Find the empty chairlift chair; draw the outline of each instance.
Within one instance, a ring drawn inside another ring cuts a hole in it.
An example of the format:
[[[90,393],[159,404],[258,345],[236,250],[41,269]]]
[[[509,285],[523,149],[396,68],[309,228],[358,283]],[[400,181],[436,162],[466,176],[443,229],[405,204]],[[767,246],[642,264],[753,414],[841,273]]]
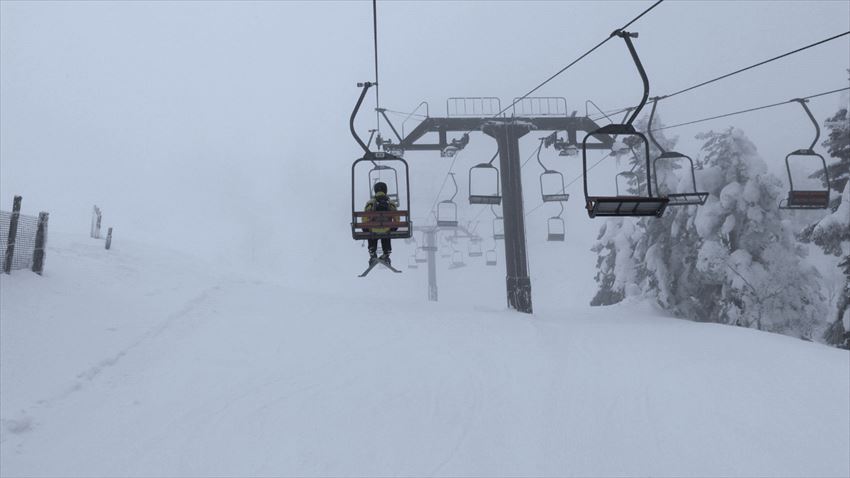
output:
[[[417,248],[414,254],[414,259],[416,263],[427,263],[427,256],[426,252],[425,247],[420,247],[418,248]]]
[[[471,167],[469,171],[469,204],[482,204],[497,205],[501,204],[501,198],[499,176],[499,170],[493,164],[493,162],[499,154],[497,151],[489,163],[481,163]]]
[[[459,251],[456,250],[452,252],[452,257],[451,262],[449,268],[452,269],[463,267],[466,265],[463,258],[463,254]]]
[[[789,183],[789,190],[787,198],[780,202],[780,209],[824,209],[829,207],[830,200],[829,196],[830,186],[828,170],[825,160],[820,154],[814,152],[814,148],[820,137],[820,127],[805,103],[809,100],[801,99],[795,99],[804,109],[815,128],[815,137],[809,148],[796,150],[788,154],[785,159]],[[818,171],[822,171],[823,177],[823,182],[821,186],[808,186],[804,189],[799,188],[802,182],[808,180],[812,182],[811,176]],[[798,181],[795,187],[795,177]],[[792,163],[795,171],[792,172]]]
[[[647,100],[649,92],[649,86],[648,79],[631,40],[638,34],[622,31],[618,31],[613,34],[624,39],[634,62],[643,81],[644,91],[642,99],[625,124],[611,124],[590,132],[583,138],[582,147],[583,181],[587,212],[590,218],[612,216],[650,216],[661,217],[669,201],[667,198],[653,197],[650,181],[650,172],[651,168],[648,141],[645,135],[636,131],[632,124]],[[594,195],[590,194],[588,186],[588,175],[587,154],[589,150],[588,139],[595,136],[615,139],[619,134],[638,138],[643,145],[643,154],[646,164],[646,183],[647,195],[622,196],[624,195],[608,196]]]
[[[495,249],[491,249],[486,251],[485,264],[488,266],[496,266],[497,264],[497,258],[496,251]]]
[[[654,98],[652,108],[647,127],[649,137],[661,153],[653,162],[653,179],[656,195],[668,198],[668,206],[704,205],[709,195],[709,192],[698,192],[697,189],[693,160],[687,155],[674,151],[666,151],[658,142],[654,137],[652,133],[652,122],[655,114],[658,98]],[[658,174],[659,160],[662,164],[668,164],[671,166],[682,163],[685,159],[687,163],[683,168],[690,173],[691,187],[688,191],[668,192],[662,192],[658,182]]]
[[[437,206],[437,226],[442,227],[457,227],[458,225],[457,204],[453,201],[459,191],[455,180],[454,173],[449,173],[454,187],[454,192],[450,198],[439,202]]]
[[[414,255],[410,255],[412,256],[409,256],[407,268],[410,269],[418,269],[418,265]]]
[[[562,217],[564,210],[563,201],[560,204],[560,211],[558,215],[550,217],[547,221],[547,241],[558,242],[563,242],[565,239],[565,223]]]
[[[483,256],[483,251],[481,246],[481,242],[480,238],[472,238],[468,246],[468,257],[479,257]]]
[[[537,150],[536,156],[538,162],[543,170],[540,176],[540,183],[542,199],[545,202],[564,202],[569,200],[569,195],[565,191],[566,188],[563,174],[558,171],[548,169],[542,162],[540,158],[540,153],[546,138],[541,138],[541,143]]]
[[[493,239],[496,240],[504,239],[504,221],[503,217],[496,213],[495,209],[491,205],[491,210],[494,216],[493,221]]]

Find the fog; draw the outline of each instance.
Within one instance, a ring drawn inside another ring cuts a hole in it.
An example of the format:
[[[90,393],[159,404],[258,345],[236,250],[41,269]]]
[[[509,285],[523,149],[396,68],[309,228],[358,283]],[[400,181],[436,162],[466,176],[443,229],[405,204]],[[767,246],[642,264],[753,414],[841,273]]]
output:
[[[155,243],[235,264],[261,264],[270,271],[296,275],[310,266],[338,273],[334,264],[352,257],[365,266],[365,250],[350,237],[350,165],[361,153],[348,132],[348,117],[359,92],[354,83],[374,79],[371,2],[5,2],[0,3],[0,207],[9,210],[13,194],[24,196],[24,212],[50,211],[51,230],[86,233],[93,203],[103,208],[105,225],[115,227],[116,247],[123,238]],[[652,2],[406,2],[378,2],[381,107],[407,111],[427,100],[432,116],[445,115],[445,98],[453,96],[497,96],[504,106],[555,72],[649,6]],[[630,27],[641,34],[635,42],[650,78],[651,95],[666,94],[847,30],[850,25],[850,3],[845,1],[755,2],[668,1]],[[844,38],[658,104],[660,117],[668,125],[848,86],[850,43]],[[640,99],[641,84],[622,41],[612,41],[534,94],[566,97],[569,109],[583,114],[586,98],[607,110],[632,105]],[[794,104],[764,111],[666,131],[680,140],[678,149],[696,153],[695,133],[734,125],[743,129],[778,173],[786,152],[809,145],[812,132],[808,120]],[[435,152],[409,153],[413,214],[426,215],[451,161]],[[584,251],[601,223],[588,220],[574,188],[568,206],[568,233]],[[457,159],[458,182],[464,187],[468,167],[491,157],[496,144],[480,133],[473,133],[470,145]],[[809,104],[819,121],[832,114],[847,97],[835,95],[814,100]],[[356,126],[363,134],[375,126],[374,95],[370,94]],[[537,170],[525,177],[526,210],[537,205]],[[545,213],[527,219],[530,237],[545,228]],[[521,141],[523,157],[531,153],[540,134],[532,133]],[[562,168],[568,181],[581,171],[575,160]],[[458,200],[464,219],[479,211]]]

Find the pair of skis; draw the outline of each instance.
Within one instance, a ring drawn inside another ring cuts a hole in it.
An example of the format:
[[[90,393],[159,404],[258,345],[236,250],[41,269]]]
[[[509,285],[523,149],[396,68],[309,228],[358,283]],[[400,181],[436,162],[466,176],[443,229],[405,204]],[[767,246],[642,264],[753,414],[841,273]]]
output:
[[[357,277],[364,277],[368,275],[372,270],[374,268],[378,265],[382,265],[390,270],[395,273],[399,273],[403,272],[393,267],[385,260],[379,258],[375,258],[377,259],[372,260],[368,268],[361,274]]]

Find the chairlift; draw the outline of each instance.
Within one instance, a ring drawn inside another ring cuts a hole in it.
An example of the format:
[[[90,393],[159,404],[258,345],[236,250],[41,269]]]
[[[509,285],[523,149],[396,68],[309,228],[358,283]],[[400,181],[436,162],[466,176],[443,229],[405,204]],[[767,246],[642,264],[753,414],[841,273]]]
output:
[[[709,192],[698,192],[695,177],[695,169],[693,159],[686,155],[675,151],[666,151],[653,136],[652,131],[652,122],[655,114],[658,98],[654,98],[652,107],[647,126],[649,138],[662,153],[653,162],[653,180],[657,196],[662,194],[658,182],[658,164],[659,160],[673,164],[679,163],[683,160],[688,160],[692,183],[692,191],[683,192],[667,193],[666,196],[669,199],[668,206],[704,205],[709,195]]]
[[[803,99],[795,99],[791,101],[798,102],[804,109],[815,128],[815,137],[809,148],[796,150],[788,154],[785,159],[789,183],[789,192],[786,200],[780,202],[779,209],[825,209],[829,207],[830,197],[830,186],[828,169],[824,158],[813,150],[819,139],[820,133],[820,127],[806,104],[809,100]],[[795,189],[794,182],[794,175],[791,169],[792,158],[795,164],[806,164],[812,166],[806,168],[808,172],[807,177],[811,177],[816,172],[822,170],[826,186],[812,189]]]
[[[384,152],[372,152],[357,134],[354,127],[354,120],[368,90],[374,84],[368,82],[358,85],[363,88],[350,118],[350,130],[355,140],[365,152],[363,156],[352,163],[351,194],[352,219],[351,224],[352,236],[355,240],[392,238],[405,239],[411,237],[413,228],[410,219],[410,203],[409,170],[407,162],[400,157]],[[394,211],[362,211],[363,206],[372,195],[372,173],[391,172],[395,179],[388,184],[388,196],[390,185],[394,186],[393,198],[398,208]],[[373,167],[367,174],[369,187],[368,191],[357,191],[358,166],[370,163]],[[404,181],[403,194],[399,187],[399,167],[403,171]]]
[[[560,213],[547,219],[547,241],[558,242],[563,242],[565,239],[565,223],[562,217],[564,210],[564,206],[562,202],[560,204]]]
[[[469,204],[484,204],[497,205],[501,204],[501,199],[499,170],[492,164],[500,152],[497,151],[488,163],[481,163],[471,167],[469,171]]]
[[[409,219],[409,193],[408,166],[405,160],[382,152],[369,152],[362,158],[355,161],[352,166],[352,235],[355,240],[390,238],[401,239],[409,239],[412,235],[412,225]],[[371,163],[374,167],[369,171],[382,170],[392,170],[397,173],[397,167],[381,168],[387,162],[398,162],[403,169],[405,177],[405,187],[403,196],[399,193],[397,182],[394,194],[387,193],[397,206],[397,211],[363,211],[363,207],[369,198],[373,197],[371,183],[368,191],[358,191],[356,185],[356,177],[358,173],[358,166],[365,163]]]
[[[427,255],[424,248],[417,248],[415,251],[414,255],[414,259],[416,263],[427,263]]]
[[[454,192],[450,198],[439,202],[437,206],[437,226],[442,227],[457,227],[458,225],[457,204],[453,201],[458,192],[458,187],[455,178],[454,173],[449,173],[454,187]]]
[[[493,221],[493,239],[496,240],[505,239],[504,228],[504,221],[503,217],[496,213],[495,209],[491,205],[491,210],[494,216]]]
[[[468,245],[468,257],[482,257],[483,253],[480,241],[471,241]]]
[[[410,269],[418,269],[418,266],[417,261],[414,255],[411,255],[408,260],[407,268]]]
[[[491,249],[486,251],[485,264],[488,266],[496,266],[497,264],[497,254],[495,249]]]
[[[466,265],[463,259],[463,254],[459,251],[455,250],[452,254],[451,262],[449,268],[452,269],[463,267]]]
[[[440,256],[443,258],[450,258],[452,254],[452,250],[447,246],[443,245],[440,249]]]
[[[619,30],[613,34],[623,38],[627,46],[643,82],[644,91],[641,101],[624,124],[610,124],[586,134],[582,142],[583,176],[584,192],[588,214],[590,218],[610,216],[650,216],[661,217],[669,201],[666,197],[653,197],[650,182],[650,172],[651,168],[649,146],[646,136],[635,130],[632,124],[645,104],[649,94],[649,84],[647,76],[631,40],[632,37],[637,37],[637,33],[632,33]],[[611,135],[615,141],[618,135],[625,135],[639,138],[643,145],[646,168],[647,196],[626,196],[621,195],[613,196],[602,196],[590,195],[588,187],[588,167],[587,163],[588,141],[591,136]]]
[[[540,153],[544,144],[545,138],[541,138],[541,142],[536,154],[537,160],[543,170],[540,176],[540,183],[542,199],[545,202],[559,202],[568,201],[570,195],[565,192],[566,187],[563,174],[558,171],[549,169],[541,162]]]

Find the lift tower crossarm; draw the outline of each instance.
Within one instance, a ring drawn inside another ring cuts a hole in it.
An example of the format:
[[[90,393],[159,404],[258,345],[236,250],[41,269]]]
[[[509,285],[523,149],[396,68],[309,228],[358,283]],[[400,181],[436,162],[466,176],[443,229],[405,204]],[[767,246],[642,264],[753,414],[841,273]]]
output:
[[[535,130],[566,131],[571,144],[576,144],[577,131],[589,132],[599,129],[599,125],[587,117],[567,117],[537,116],[531,117],[498,118],[494,117],[430,117],[426,118],[401,140],[396,147],[408,151],[437,151],[445,149],[449,144],[446,137],[447,132],[460,132],[481,131],[486,124],[499,121],[504,122],[521,121],[530,123]],[[596,135],[600,143],[589,144],[588,148],[599,149],[610,149],[613,145],[613,138],[608,135]],[[428,133],[437,132],[439,136],[439,143],[433,144],[422,144],[417,142]]]

